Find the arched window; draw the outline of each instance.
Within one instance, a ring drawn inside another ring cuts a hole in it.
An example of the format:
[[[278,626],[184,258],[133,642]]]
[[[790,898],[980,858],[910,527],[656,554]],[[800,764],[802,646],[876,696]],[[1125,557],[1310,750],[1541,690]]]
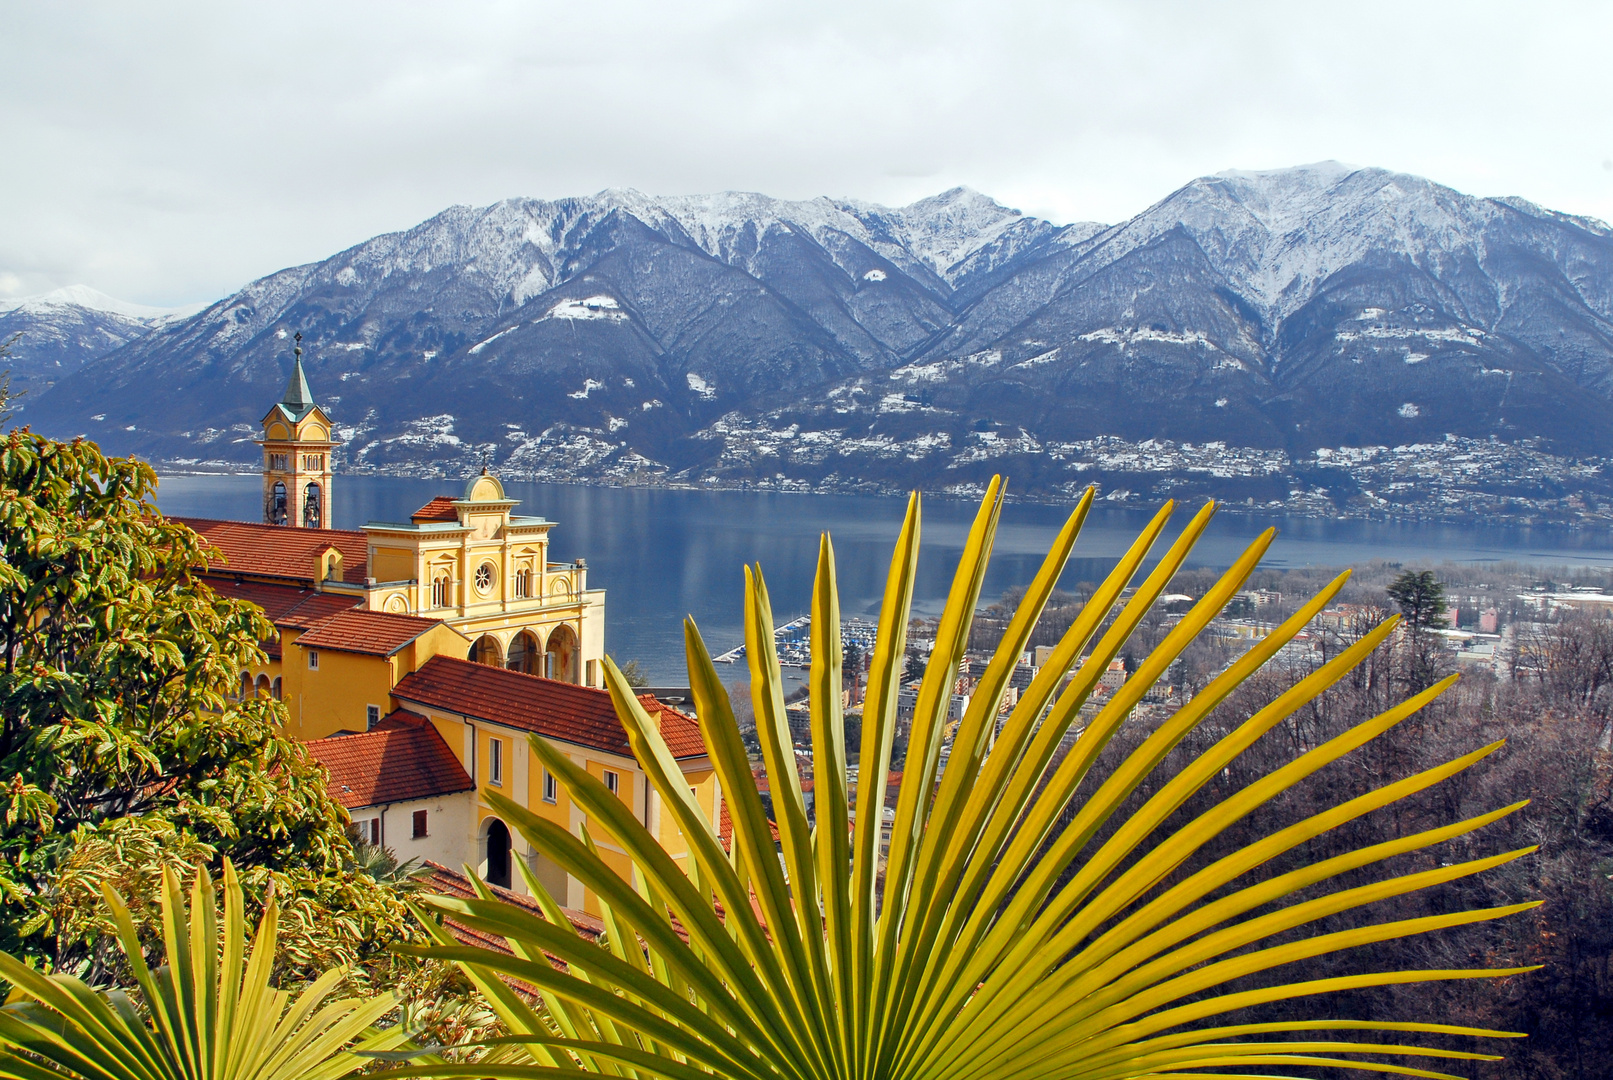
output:
[[[271,686],[271,695],[274,700],[278,701],[282,700],[282,678],[277,676],[273,680]]]
[[[258,676],[255,682],[254,689],[255,695],[265,697],[269,696],[271,684],[268,676],[266,674]]]
[[[525,568],[517,570],[514,579],[514,597],[519,598],[531,598],[531,571]]]
[[[436,608],[449,606],[451,598],[451,580],[445,573],[435,579],[432,584],[431,605]]]
[[[303,513],[303,526],[310,528],[322,528],[322,505],[320,484],[311,482],[306,485]]]
[[[286,525],[288,518],[288,493],[285,484],[280,481],[276,481],[272,488],[266,515],[269,523],[273,525]]]
[[[240,680],[239,695],[238,700],[244,700],[252,696],[253,690],[253,677],[250,672],[242,672]]]

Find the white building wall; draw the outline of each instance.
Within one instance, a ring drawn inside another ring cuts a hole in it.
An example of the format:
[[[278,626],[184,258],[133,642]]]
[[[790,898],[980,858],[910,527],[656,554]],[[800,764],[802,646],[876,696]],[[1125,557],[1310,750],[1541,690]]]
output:
[[[433,861],[458,871],[466,862],[475,867],[481,860],[475,849],[474,836],[474,791],[467,791],[451,795],[389,804],[384,807],[359,808],[350,811],[351,820],[361,825],[361,835],[367,835],[361,824],[372,819],[380,819],[381,843],[401,862],[413,859]],[[428,835],[418,840],[413,837],[413,813],[419,810],[426,810]]]

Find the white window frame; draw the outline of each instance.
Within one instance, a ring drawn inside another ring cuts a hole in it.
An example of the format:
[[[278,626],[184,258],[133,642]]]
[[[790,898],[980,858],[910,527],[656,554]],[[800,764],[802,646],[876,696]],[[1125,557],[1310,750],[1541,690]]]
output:
[[[620,796],[620,775],[618,771],[606,769],[603,773],[605,785],[611,793]]]
[[[381,708],[377,705],[366,705],[366,730],[373,730],[377,725],[381,718]]]
[[[558,793],[558,786],[556,777],[545,768],[543,775],[543,792],[542,797],[544,802],[552,805],[557,803]]]
[[[503,740],[496,737],[490,737],[488,745],[489,761],[488,775],[490,784],[494,786],[502,786],[503,774]]]
[[[307,665],[309,670],[319,670],[319,654],[317,649],[309,649],[307,652]]]

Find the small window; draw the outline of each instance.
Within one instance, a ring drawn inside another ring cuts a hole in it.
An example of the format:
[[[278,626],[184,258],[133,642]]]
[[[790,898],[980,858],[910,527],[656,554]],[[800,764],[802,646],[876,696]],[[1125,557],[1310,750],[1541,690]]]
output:
[[[489,782],[494,785],[502,786],[502,740],[494,738],[489,740]]]
[[[379,724],[381,717],[381,710],[379,706],[375,705],[366,705],[366,730],[372,730]]]
[[[274,700],[278,701],[282,701],[282,678],[277,676],[272,680],[271,689],[271,695]]]
[[[360,840],[372,846],[379,846],[381,842],[380,825],[380,818],[370,818],[360,822],[358,830]]]
[[[557,802],[557,782],[555,777],[545,769],[543,777],[543,799],[545,803],[554,804]]]
[[[605,770],[603,775],[607,789],[614,794],[619,794],[619,775],[616,771]]]
[[[491,591],[495,577],[495,568],[491,562],[484,562],[477,569],[475,573],[475,585],[478,592],[484,595]]]
[[[412,839],[420,839],[428,836],[428,810],[415,810],[412,815]]]
[[[432,585],[432,598],[431,602],[433,607],[445,607],[449,605],[451,593],[451,583],[448,577],[444,576],[435,579]]]
[[[319,654],[317,650],[307,650],[307,662],[309,670],[319,670]]]

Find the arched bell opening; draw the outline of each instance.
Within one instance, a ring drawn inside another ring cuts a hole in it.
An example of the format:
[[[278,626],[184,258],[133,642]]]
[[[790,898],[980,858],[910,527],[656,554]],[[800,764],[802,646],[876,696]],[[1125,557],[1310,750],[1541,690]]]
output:
[[[309,528],[323,528],[321,489],[319,483],[309,482],[304,489],[303,526]]]

